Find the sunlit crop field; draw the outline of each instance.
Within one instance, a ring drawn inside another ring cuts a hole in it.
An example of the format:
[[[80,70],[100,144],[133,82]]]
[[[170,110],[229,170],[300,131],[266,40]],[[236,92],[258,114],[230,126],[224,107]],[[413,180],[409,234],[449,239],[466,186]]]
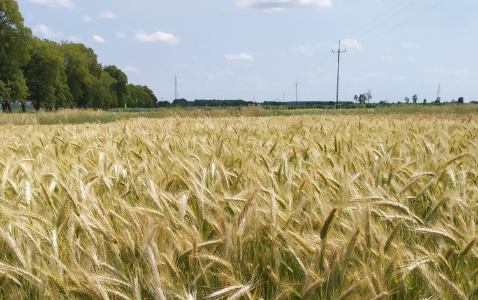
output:
[[[352,115],[253,117],[137,119],[122,120],[107,124],[24,126],[0,125],[0,299],[358,299],[472,299],[478,297],[477,202],[478,198],[478,119],[475,115]]]

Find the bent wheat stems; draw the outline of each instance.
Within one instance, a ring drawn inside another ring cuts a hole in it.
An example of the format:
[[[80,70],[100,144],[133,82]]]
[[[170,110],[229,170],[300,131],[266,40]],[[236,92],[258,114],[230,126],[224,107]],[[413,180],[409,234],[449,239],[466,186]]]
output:
[[[212,111],[209,116],[191,111],[179,116],[177,112],[164,119],[122,119],[108,124],[0,126],[0,299],[94,298],[103,299],[339,299],[358,297],[369,299],[474,298],[478,289],[478,259],[476,221],[478,210],[478,118],[474,115],[318,115],[254,117],[259,110],[246,110],[234,117]]]

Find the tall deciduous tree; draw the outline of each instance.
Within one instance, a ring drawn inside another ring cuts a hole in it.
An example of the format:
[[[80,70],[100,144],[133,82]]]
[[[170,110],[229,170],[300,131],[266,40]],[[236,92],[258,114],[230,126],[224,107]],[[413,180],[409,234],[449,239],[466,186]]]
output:
[[[31,39],[31,30],[23,25],[24,20],[19,10],[17,2],[13,0],[0,0],[0,82],[2,82],[0,89],[0,100],[3,111],[10,111],[11,107],[10,103],[13,101],[18,101],[24,106],[26,99],[26,88],[24,79],[20,68],[26,64],[29,60],[28,45]]]
[[[67,77],[65,72],[66,64],[61,50],[60,45],[50,41],[34,38],[30,48],[30,53],[31,59],[25,69],[25,74],[30,94],[29,98],[36,110],[43,108],[49,110],[60,107],[70,107],[73,103],[73,98],[69,90],[67,83]]]
[[[129,84],[128,87],[129,92],[133,101],[131,107],[135,107],[154,108],[158,100],[157,99],[153,92],[146,86],[144,86]]]
[[[93,107],[98,108],[106,108],[106,109],[110,108],[117,107],[118,103],[116,94],[113,90],[114,85],[117,81],[107,72],[103,70],[101,74],[100,78],[96,79],[92,86],[90,91],[90,95],[92,102]]]
[[[97,56],[91,48],[87,48],[84,44],[68,43],[63,43],[62,46],[63,53],[66,63],[66,67],[65,71],[67,78],[67,83],[75,104],[79,107],[85,107],[88,105],[92,104],[89,91],[96,80],[100,78],[102,74],[102,70],[101,66],[97,61]]]
[[[5,83],[1,80],[0,81],[0,100],[3,101],[3,99],[9,99],[10,97],[10,90]]]
[[[118,107],[124,107],[125,103],[129,106],[132,106],[133,102],[128,92],[127,86],[128,84],[128,79],[125,73],[113,65],[114,66],[108,66],[103,69],[110,74],[117,82],[113,86],[113,90],[116,94],[118,101]]]
[[[366,95],[364,94],[360,94],[359,99],[359,103],[361,104],[365,104],[366,102]]]
[[[418,97],[416,94],[412,96],[413,103],[416,104],[418,99]]]
[[[372,98],[371,90],[369,89],[365,94],[366,100],[368,104]]]
[[[26,112],[26,100],[29,94],[25,79],[23,73],[20,69],[17,69],[13,74],[13,80],[9,80],[8,83],[10,93],[10,97],[11,101],[20,103],[22,108],[22,112]]]

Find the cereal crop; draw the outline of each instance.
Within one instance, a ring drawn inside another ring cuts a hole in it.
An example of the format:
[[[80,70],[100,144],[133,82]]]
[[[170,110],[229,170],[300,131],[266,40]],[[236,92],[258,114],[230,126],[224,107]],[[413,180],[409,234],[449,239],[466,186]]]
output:
[[[0,298],[7,299],[357,299],[473,299],[478,297],[477,203],[478,199],[478,118],[474,115],[327,115],[256,117],[197,117],[119,120],[109,124],[0,126]]]

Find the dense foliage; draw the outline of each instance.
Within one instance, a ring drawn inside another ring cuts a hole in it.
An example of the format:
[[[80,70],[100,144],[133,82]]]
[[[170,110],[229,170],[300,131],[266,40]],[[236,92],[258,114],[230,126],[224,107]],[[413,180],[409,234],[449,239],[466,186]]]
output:
[[[11,111],[12,103],[19,103],[25,112],[27,102],[31,103],[36,110],[44,109],[51,110],[66,107],[92,107],[96,108],[131,107],[138,107],[151,108],[156,106],[157,99],[149,87],[129,84],[127,76],[115,66],[109,66],[103,67],[97,60],[97,56],[92,49],[82,44],[66,42],[58,43],[33,37],[30,29],[23,25],[23,18],[19,10],[17,2],[13,0],[0,0],[0,101],[3,111]]]

